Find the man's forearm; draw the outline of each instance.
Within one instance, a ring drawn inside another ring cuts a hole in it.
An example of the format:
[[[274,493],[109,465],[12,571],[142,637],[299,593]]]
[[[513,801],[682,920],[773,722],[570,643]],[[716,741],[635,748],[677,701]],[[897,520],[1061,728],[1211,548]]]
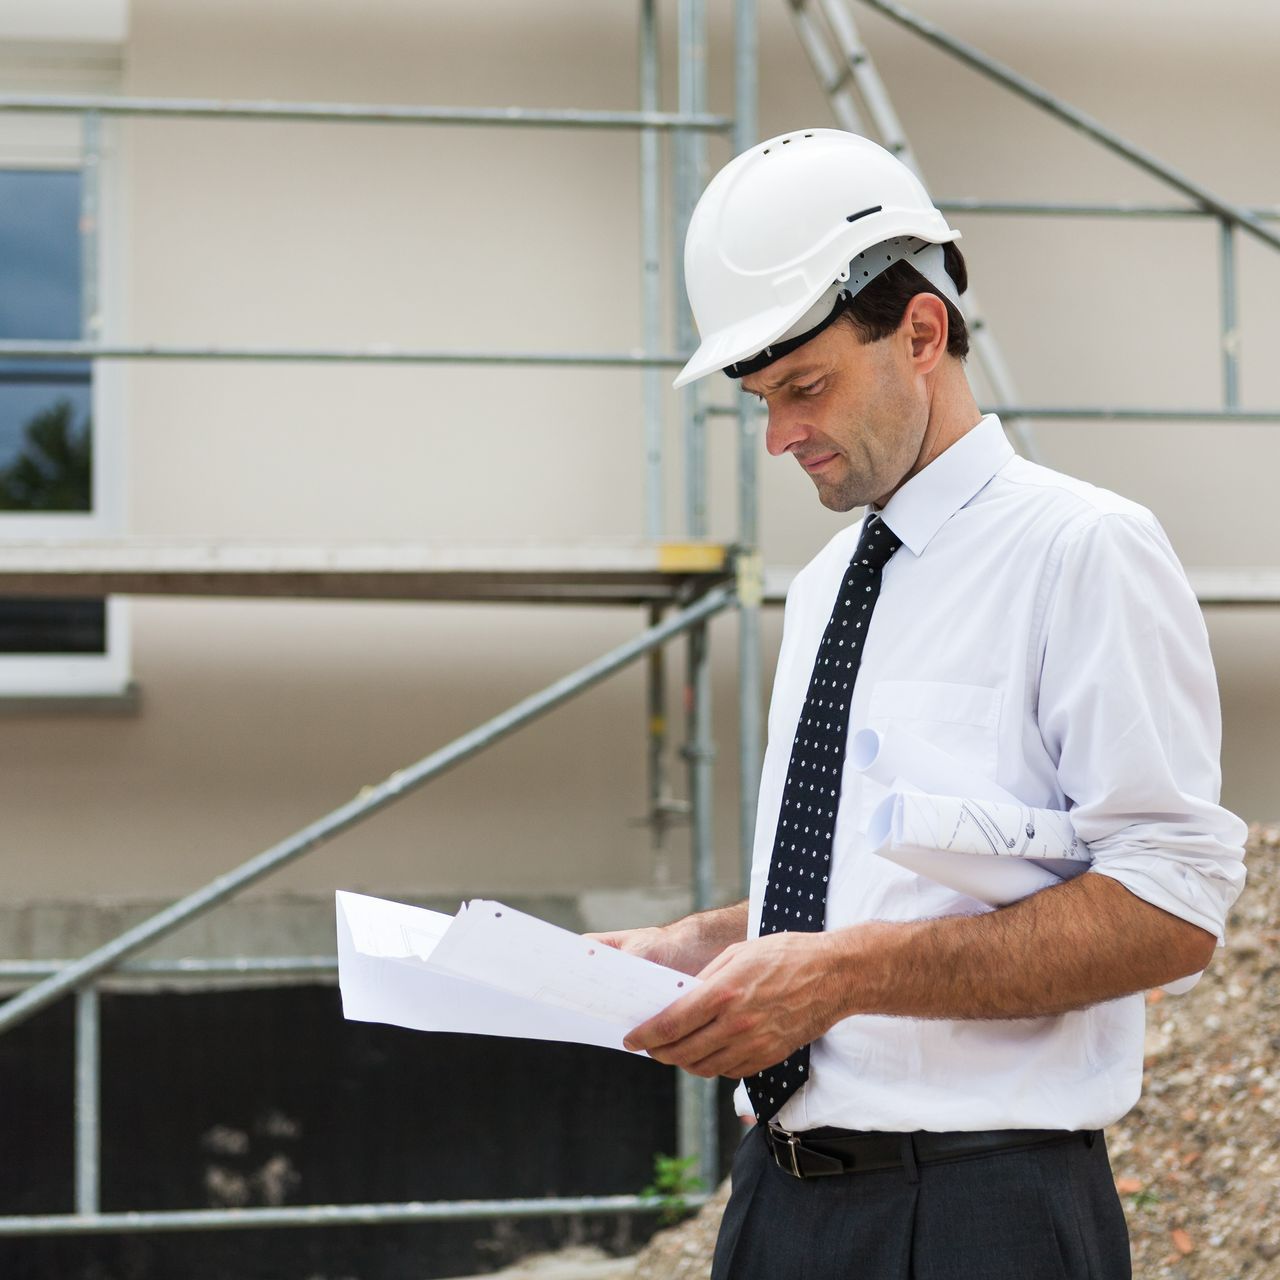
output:
[[[666,927],[678,937],[682,952],[689,958],[691,965],[690,971],[696,973],[728,947],[747,938],[747,903],[745,899],[734,904],[689,915]]]
[[[703,972],[700,986],[631,1032],[624,1044],[703,1076],[742,1078],[780,1061],[801,1044],[811,1043],[843,1018],[863,1014],[955,1019],[999,1019],[1043,1016],[1067,1012],[1161,984],[1206,966],[1215,943],[1212,935],[1137,898],[1117,882],[1100,874],[1088,874],[991,913],[911,922],[872,922],[821,933],[776,932],[720,950]],[[717,942],[728,936],[731,916],[699,924]]]
[[[1001,1019],[1062,1013],[1153,987],[1204,967],[1213,953],[1212,935],[1141,900],[1106,875],[1089,874],[991,913],[902,923],[874,923],[829,934],[837,959],[832,968],[836,1019],[855,1013],[874,1013],[922,1018]]]

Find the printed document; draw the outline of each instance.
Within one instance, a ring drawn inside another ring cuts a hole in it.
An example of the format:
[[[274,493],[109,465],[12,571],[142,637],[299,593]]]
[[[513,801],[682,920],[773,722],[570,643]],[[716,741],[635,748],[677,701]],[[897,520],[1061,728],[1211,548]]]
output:
[[[697,978],[622,952],[496,902],[477,899],[463,905],[456,916],[340,890],[336,896],[339,978],[345,1018],[419,1029],[573,1042],[622,1049],[623,1035],[698,985]]]

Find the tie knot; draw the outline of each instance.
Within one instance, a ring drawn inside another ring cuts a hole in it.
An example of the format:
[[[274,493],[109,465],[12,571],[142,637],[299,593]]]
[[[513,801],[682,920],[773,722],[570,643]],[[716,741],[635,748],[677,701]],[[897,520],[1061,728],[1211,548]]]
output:
[[[852,564],[876,569],[883,568],[890,558],[902,545],[901,541],[877,514],[872,514],[865,521],[853,559]]]

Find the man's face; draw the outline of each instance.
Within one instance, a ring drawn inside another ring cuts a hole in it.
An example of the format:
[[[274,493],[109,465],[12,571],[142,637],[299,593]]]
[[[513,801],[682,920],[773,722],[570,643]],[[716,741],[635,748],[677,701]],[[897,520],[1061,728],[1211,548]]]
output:
[[[767,402],[769,414],[765,445],[774,457],[790,452],[814,481],[821,503],[832,510],[845,511],[872,502],[883,503],[915,469],[921,456],[929,415],[928,398],[911,359],[912,335],[907,326],[877,342],[864,344],[848,323],[839,320],[802,347],[742,380],[743,388]]]

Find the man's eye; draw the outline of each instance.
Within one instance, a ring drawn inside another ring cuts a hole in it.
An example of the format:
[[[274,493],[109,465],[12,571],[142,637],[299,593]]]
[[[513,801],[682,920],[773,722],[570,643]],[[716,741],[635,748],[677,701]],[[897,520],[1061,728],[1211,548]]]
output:
[[[814,395],[819,393],[822,389],[823,385],[822,380],[818,380],[808,384],[796,385],[796,391],[802,395]]]

